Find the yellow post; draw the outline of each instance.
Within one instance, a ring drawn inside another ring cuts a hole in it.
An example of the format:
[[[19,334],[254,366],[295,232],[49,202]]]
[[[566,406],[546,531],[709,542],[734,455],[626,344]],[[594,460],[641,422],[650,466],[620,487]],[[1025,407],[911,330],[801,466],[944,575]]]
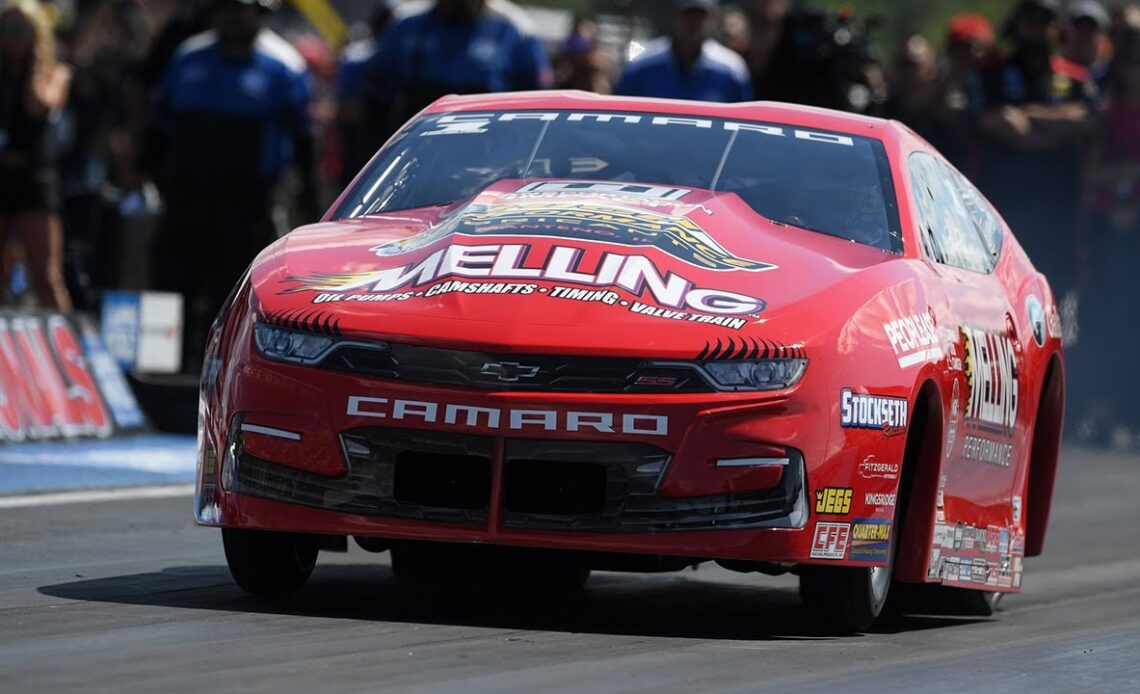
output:
[[[334,50],[339,50],[345,46],[349,37],[348,27],[332,5],[328,0],[289,0]]]

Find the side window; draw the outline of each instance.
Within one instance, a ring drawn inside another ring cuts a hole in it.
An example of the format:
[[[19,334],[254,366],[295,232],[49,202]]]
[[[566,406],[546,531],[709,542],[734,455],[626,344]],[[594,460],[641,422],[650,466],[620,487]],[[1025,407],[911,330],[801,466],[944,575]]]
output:
[[[957,184],[951,178],[948,170],[929,154],[918,152],[910,157],[910,167],[915,197],[916,219],[928,256],[936,262],[981,273],[990,273],[994,264],[990,251],[983,244],[971,215],[960,197]]]
[[[964,204],[973,221],[984,244],[994,262],[1000,257],[1004,233],[1002,224],[997,214],[989,203],[969,180],[959,172],[951,170],[951,174],[957,186]]]

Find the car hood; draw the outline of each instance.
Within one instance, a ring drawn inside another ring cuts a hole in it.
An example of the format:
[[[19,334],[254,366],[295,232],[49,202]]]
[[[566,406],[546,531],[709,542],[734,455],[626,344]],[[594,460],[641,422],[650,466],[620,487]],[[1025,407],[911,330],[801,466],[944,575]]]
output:
[[[898,256],[847,241],[776,223],[759,216],[735,194],[624,184],[501,181],[460,204],[313,225],[295,231],[263,252],[250,273],[260,319],[345,335],[508,352],[578,352],[692,357],[703,349],[751,352],[755,345],[800,343],[819,329],[820,315],[812,305],[858,272]]]

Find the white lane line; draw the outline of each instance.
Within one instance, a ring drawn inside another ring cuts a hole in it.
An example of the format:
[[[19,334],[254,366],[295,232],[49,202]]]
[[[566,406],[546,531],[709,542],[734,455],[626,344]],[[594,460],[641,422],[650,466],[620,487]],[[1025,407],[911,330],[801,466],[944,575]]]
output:
[[[194,484],[184,484],[114,489],[88,490],[0,497],[0,509],[9,509],[85,503],[93,503],[128,500],[173,498],[194,495]]]

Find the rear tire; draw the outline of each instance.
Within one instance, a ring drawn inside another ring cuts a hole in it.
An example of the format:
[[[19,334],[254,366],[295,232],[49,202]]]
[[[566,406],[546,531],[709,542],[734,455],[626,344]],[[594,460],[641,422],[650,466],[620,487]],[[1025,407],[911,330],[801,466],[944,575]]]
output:
[[[319,552],[317,543],[299,535],[268,531],[223,528],[222,532],[225,555],[230,572],[236,583],[247,593],[254,596],[279,598],[291,595],[305,584],[313,572]]]

